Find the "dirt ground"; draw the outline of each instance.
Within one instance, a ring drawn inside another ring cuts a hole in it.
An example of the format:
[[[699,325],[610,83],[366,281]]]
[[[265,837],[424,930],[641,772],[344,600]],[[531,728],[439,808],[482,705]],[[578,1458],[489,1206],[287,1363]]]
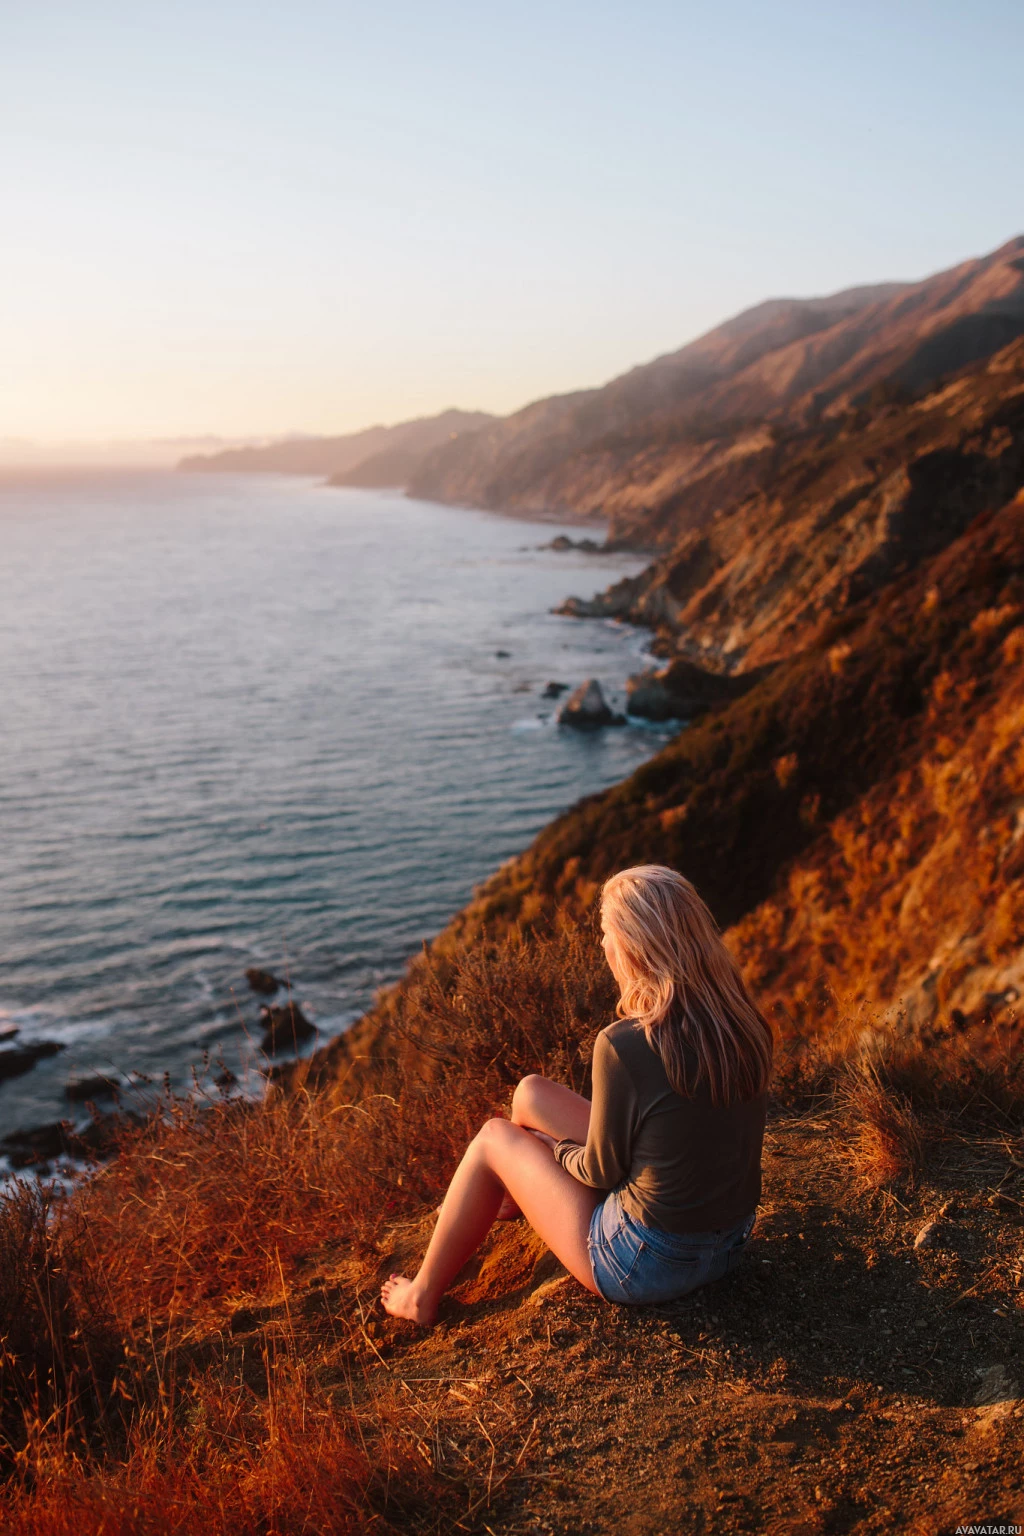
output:
[[[380,1276],[416,1261],[433,1215],[391,1231],[377,1273],[355,1275],[351,1261],[309,1277],[304,1293],[261,1313],[238,1310],[229,1326],[237,1343],[271,1345],[278,1329],[353,1400],[372,1446],[375,1424],[390,1426],[378,1439],[380,1527],[520,1536],[745,1532],[831,1533],[904,1531],[931,1536],[974,1522],[1024,1522],[1024,1145],[1008,1137],[961,1137],[944,1142],[915,1188],[873,1192],[859,1179],[833,1120],[828,1117],[771,1120],[765,1146],[763,1203],[744,1263],[726,1279],[675,1304],[648,1308],[609,1307],[568,1277],[521,1222],[499,1227],[430,1332],[386,1318],[376,1300]],[[388,1448],[396,1438],[414,1445],[424,1468],[424,1488],[388,1485]]]

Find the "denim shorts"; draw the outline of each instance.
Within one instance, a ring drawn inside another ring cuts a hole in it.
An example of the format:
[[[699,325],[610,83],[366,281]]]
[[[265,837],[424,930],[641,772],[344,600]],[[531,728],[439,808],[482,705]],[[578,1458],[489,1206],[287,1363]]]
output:
[[[672,1300],[725,1275],[739,1263],[755,1221],[756,1211],[726,1230],[676,1234],[643,1225],[630,1216],[622,1206],[616,1190],[595,1208],[590,1225],[588,1243],[595,1281],[603,1298],[613,1303],[650,1304]]]

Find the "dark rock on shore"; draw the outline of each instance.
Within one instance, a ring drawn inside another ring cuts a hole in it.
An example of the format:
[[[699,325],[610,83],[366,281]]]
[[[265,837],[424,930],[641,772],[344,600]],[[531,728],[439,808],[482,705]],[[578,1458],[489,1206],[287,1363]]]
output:
[[[106,1097],[116,1097],[123,1085],[118,1078],[96,1073],[86,1076],[69,1080],[65,1085],[64,1092],[68,1099],[75,1102],[85,1102]]]
[[[44,1166],[63,1156],[81,1160],[96,1159],[101,1160],[112,1155],[123,1132],[128,1128],[142,1125],[143,1117],[134,1113],[121,1111],[97,1116],[81,1130],[76,1130],[71,1121],[62,1120],[12,1132],[0,1138],[0,1151],[14,1169],[35,1168],[41,1171]]]
[[[559,615],[577,618],[622,618],[634,621],[638,606],[650,583],[650,568],[636,576],[623,578],[605,591],[587,600],[572,595],[552,611]]]
[[[279,990],[281,983],[272,974],[257,967],[250,967],[245,972],[245,978],[252,991],[262,996],[270,996]]]
[[[0,1149],[14,1169],[19,1169],[50,1161],[62,1155],[72,1155],[72,1147],[76,1139],[71,1121],[63,1120],[13,1132],[0,1138]]]
[[[542,692],[542,697],[554,699],[560,697],[561,694],[569,690],[570,685],[553,680],[548,682]]]
[[[600,684],[596,679],[589,679],[573,692],[558,712],[557,719],[559,724],[582,730],[589,730],[625,724],[625,717],[612,711],[605,700]]]
[[[680,657],[663,669],[651,669],[630,677],[627,683],[627,713],[655,721],[674,719],[692,720],[716,705],[726,703],[740,696],[761,676],[761,672],[736,675],[725,675],[710,672]]]
[[[546,545],[540,546],[540,548],[558,552],[577,551],[598,554],[604,552],[604,547],[596,541],[588,537],[575,540],[565,535],[558,535]]]
[[[15,1025],[5,1025],[0,1028],[0,1043],[5,1043],[13,1039],[19,1032],[19,1027]]]
[[[264,1031],[262,1050],[269,1054],[282,1050],[295,1049],[316,1034],[316,1028],[305,1016],[296,1003],[291,1002],[278,1007],[261,1007],[260,1018]]]
[[[0,1052],[0,1081],[23,1075],[32,1069],[38,1060],[50,1057],[65,1049],[64,1043],[49,1041],[40,1041]]]

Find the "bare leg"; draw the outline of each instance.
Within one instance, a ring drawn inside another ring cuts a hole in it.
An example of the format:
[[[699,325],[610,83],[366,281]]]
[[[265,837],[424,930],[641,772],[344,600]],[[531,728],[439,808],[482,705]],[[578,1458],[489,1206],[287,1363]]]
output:
[[[561,1084],[535,1074],[521,1080],[513,1096],[511,1118],[514,1123],[545,1134],[557,1140],[568,1138],[585,1145],[589,1125],[590,1101]],[[496,1218],[500,1220],[514,1219],[522,1214],[513,1199],[506,1192]]]
[[[541,1131],[557,1140],[568,1138],[585,1145],[587,1138],[591,1107],[590,1101],[563,1085],[535,1073],[521,1080],[513,1095],[511,1117],[513,1123]]]
[[[603,1196],[574,1179],[556,1162],[549,1147],[526,1129],[501,1119],[488,1120],[468,1148],[452,1180],[426,1254],[414,1279],[394,1275],[382,1286],[382,1301],[386,1311],[427,1325],[435,1321],[439,1299],[487,1233],[496,1216],[506,1189],[541,1238],[580,1282],[597,1295],[587,1243],[591,1214]]]

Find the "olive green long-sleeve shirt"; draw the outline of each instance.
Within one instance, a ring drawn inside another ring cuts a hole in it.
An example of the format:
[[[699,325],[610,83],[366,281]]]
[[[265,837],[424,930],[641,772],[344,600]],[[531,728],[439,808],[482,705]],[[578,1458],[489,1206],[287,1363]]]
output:
[[[722,1230],[734,1225],[755,1210],[761,1195],[761,1160],[767,1094],[724,1107],[713,1106],[706,1084],[700,1083],[693,1098],[682,1098],[671,1087],[659,1054],[648,1044],[643,1030],[631,1019],[606,1026],[596,1037],[592,1062],[593,1098],[586,1146],[564,1139],[555,1144],[555,1157],[572,1176],[594,1189],[618,1191],[625,1211],[644,1225],[676,1233]]]

